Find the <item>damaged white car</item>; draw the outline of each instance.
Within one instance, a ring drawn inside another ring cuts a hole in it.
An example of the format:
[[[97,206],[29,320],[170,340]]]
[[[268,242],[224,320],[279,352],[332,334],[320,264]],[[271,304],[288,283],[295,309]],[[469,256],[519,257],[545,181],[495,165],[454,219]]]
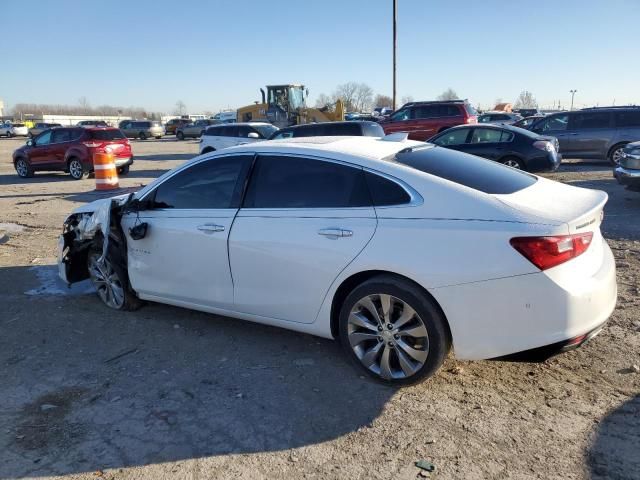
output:
[[[105,305],[118,310],[136,309],[145,299],[282,327],[340,340],[348,356],[366,373],[389,384],[409,384],[428,377],[440,367],[451,347],[459,359],[485,359],[519,354],[542,358],[580,345],[598,333],[615,307],[617,291],[613,256],[599,229],[607,197],[604,192],[564,185],[473,156],[413,141],[396,134],[381,139],[334,137],[262,142],[200,156],[160,177],[134,195],[98,201],[79,208],[66,220],[60,244],[60,275],[70,284],[90,277]]]

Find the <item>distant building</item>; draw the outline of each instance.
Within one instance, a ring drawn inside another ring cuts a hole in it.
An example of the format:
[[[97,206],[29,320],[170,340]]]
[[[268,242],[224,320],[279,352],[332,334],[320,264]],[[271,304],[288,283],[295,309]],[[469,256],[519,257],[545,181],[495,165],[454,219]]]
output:
[[[510,103],[500,103],[495,106],[494,111],[501,111],[509,113],[512,112],[512,104]]]

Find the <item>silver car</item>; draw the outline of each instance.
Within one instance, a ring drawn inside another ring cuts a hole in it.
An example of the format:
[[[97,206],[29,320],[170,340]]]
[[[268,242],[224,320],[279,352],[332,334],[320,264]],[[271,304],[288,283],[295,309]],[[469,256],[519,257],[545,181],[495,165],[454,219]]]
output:
[[[139,120],[133,120],[129,121],[124,121],[120,123],[120,128],[127,138],[137,138],[141,140],[145,140],[152,137],[159,139],[166,133],[161,123],[157,121]]]
[[[28,137],[32,138],[38,135],[44,131],[50,128],[62,127],[62,125],[58,123],[36,123],[35,126],[30,129],[29,128]]]
[[[514,113],[500,112],[488,112],[483,114],[478,117],[478,123],[498,124],[509,125],[521,120],[523,118],[519,115]]]
[[[221,123],[220,121],[211,119],[200,119],[202,120],[197,120],[193,123],[178,126],[176,130],[176,136],[178,140],[182,140],[185,138],[197,138],[201,137],[204,132],[209,126]]]

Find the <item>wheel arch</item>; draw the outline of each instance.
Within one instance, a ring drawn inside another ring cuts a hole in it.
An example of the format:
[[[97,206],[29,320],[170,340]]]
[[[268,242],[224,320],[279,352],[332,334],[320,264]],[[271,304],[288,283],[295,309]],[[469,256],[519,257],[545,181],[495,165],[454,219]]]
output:
[[[606,159],[610,159],[611,156],[614,150],[622,146],[624,146],[632,142],[628,141],[618,141],[608,149],[606,157]]]
[[[412,279],[404,275],[385,270],[367,270],[355,273],[344,279],[335,291],[332,299],[330,313],[330,325],[331,333],[334,339],[339,339],[339,316],[341,305],[351,291],[359,285],[372,278],[383,275],[392,276],[414,284],[419,289],[432,301],[434,305],[440,312],[445,320],[445,323],[450,342],[452,343],[451,327],[445,313],[437,299],[426,289],[421,285]]]

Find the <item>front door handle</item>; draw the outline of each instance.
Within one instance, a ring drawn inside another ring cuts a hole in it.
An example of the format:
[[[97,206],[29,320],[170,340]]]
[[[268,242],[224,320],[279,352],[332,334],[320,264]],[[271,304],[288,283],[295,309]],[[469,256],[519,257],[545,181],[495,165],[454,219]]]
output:
[[[326,228],[318,231],[318,234],[332,239],[336,239],[342,237],[351,237],[354,233],[350,230],[338,228]]]
[[[221,232],[225,230],[225,227],[221,225],[213,224],[204,224],[198,226],[197,229],[206,233],[208,233]]]

